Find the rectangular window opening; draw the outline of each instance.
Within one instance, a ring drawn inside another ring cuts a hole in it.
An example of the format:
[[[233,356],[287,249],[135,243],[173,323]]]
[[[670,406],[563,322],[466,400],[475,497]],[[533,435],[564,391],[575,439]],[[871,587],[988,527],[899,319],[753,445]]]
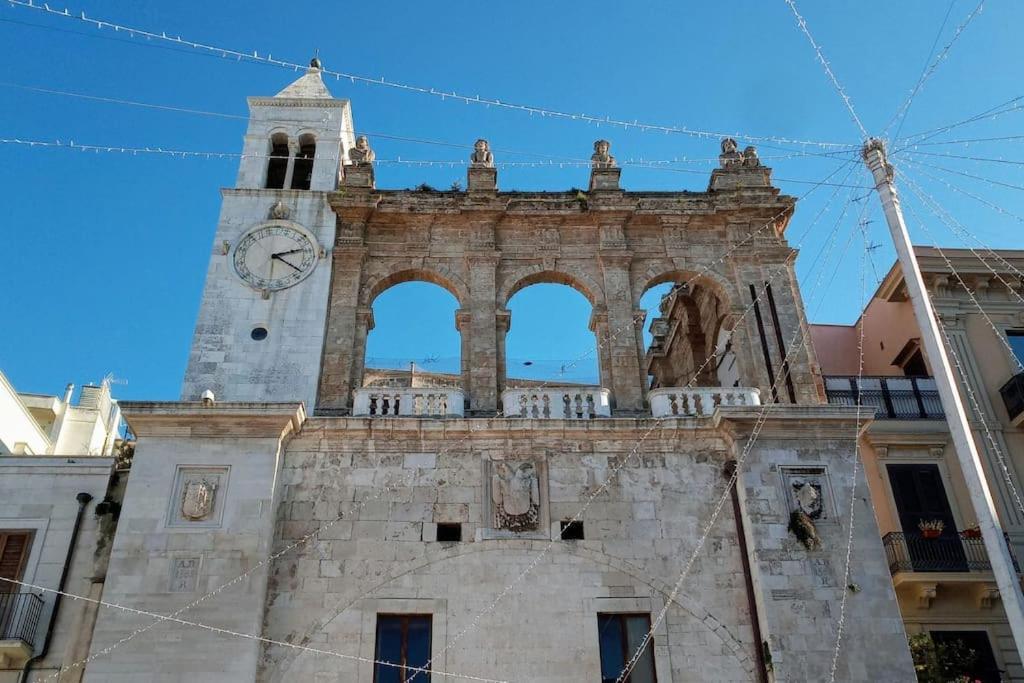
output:
[[[643,643],[643,652],[637,659],[630,673],[621,683],[657,683],[652,637],[644,644],[644,640],[651,628],[650,616],[646,613],[598,613],[598,631],[601,665],[601,683],[616,683],[630,661]]]
[[[584,524],[582,520],[570,521],[566,520],[560,522],[561,538],[564,540],[584,540]]]
[[[0,531],[0,577],[20,582],[27,561],[31,544],[32,532],[28,531],[6,532]],[[0,593],[12,593],[17,592],[21,589],[19,585],[5,581],[0,581]]]
[[[1008,342],[1014,353],[1018,361],[1022,364],[1024,364],[1024,330],[1008,330],[1006,334]]]
[[[429,683],[431,679],[429,671],[420,671],[416,669],[426,669],[431,657],[431,637],[432,615],[412,614],[378,614],[377,618],[376,637],[374,675],[373,683]]]
[[[439,542],[461,542],[462,538],[462,527],[460,523],[437,523],[437,529],[436,540]]]

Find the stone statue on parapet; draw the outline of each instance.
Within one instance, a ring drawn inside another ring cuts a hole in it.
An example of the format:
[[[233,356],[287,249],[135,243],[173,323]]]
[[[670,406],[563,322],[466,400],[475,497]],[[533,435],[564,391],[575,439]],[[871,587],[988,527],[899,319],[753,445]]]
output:
[[[356,165],[371,165],[375,159],[375,152],[370,148],[367,136],[362,135],[356,138],[355,147],[349,150],[349,158],[352,163]]]
[[[488,141],[484,139],[478,139],[474,144],[474,150],[470,157],[471,167],[482,168],[494,168],[494,163],[493,155],[490,150]]]
[[[734,138],[724,138],[721,142],[721,153],[719,157],[720,165],[724,169],[730,169],[742,166],[745,157],[738,151],[738,147]]]
[[[612,168],[617,166],[615,157],[610,154],[610,143],[606,140],[601,139],[594,142],[594,152],[591,158],[591,162],[592,168]]]
[[[742,153],[743,166],[749,168],[756,168],[761,166],[761,165],[755,146],[747,146]]]

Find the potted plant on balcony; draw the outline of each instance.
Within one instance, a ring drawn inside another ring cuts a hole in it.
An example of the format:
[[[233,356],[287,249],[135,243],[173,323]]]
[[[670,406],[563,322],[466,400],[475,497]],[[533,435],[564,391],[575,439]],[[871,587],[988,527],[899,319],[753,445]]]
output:
[[[979,525],[976,524],[973,526],[965,529],[961,531],[962,538],[969,539],[977,539],[982,537]]]
[[[918,527],[921,532],[923,538],[930,539],[938,538],[944,530],[945,525],[943,521],[938,519],[928,520],[921,519],[918,524]]]

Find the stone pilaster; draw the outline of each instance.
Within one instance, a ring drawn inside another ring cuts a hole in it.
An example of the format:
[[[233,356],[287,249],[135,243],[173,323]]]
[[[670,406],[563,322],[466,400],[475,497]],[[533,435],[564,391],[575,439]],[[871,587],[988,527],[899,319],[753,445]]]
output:
[[[498,369],[497,367],[498,390],[498,396],[505,390],[507,381],[507,335],[511,327],[511,312],[507,309],[497,309],[496,314],[497,357]]]
[[[467,258],[470,295],[469,310],[469,342],[470,408],[471,414],[485,415],[497,412],[498,362],[497,356],[496,295],[496,268],[501,256],[493,251],[468,253]]]
[[[616,412],[627,413],[641,411],[644,406],[644,378],[642,370],[641,356],[638,351],[635,328],[638,322],[634,317],[633,300],[629,274],[632,255],[619,251],[609,251],[601,250],[600,260],[604,281],[604,287],[608,320],[608,334],[605,342],[608,348],[612,384],[607,387],[612,390]]]
[[[324,344],[317,407],[334,412],[342,412],[351,407],[353,383],[357,378],[361,381],[365,350],[366,336],[373,326],[372,311],[361,311],[359,299],[363,262],[366,255],[365,246],[353,245],[337,245],[333,253],[333,275]]]

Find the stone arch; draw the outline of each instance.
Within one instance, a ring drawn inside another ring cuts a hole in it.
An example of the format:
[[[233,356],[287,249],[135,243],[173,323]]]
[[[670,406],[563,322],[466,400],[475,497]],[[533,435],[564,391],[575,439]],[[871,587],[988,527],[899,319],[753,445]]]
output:
[[[468,288],[462,279],[445,266],[433,267],[425,267],[421,266],[400,268],[385,275],[369,277],[360,289],[360,303],[365,306],[371,306],[376,298],[383,292],[393,286],[407,282],[418,281],[426,282],[437,285],[443,288],[455,297],[461,307],[465,306],[469,298]]]
[[[710,269],[704,271],[700,273],[678,268],[671,264],[655,263],[636,274],[633,284],[634,306],[639,307],[641,298],[651,288],[667,282],[690,282],[692,286],[702,286],[714,293],[725,309],[738,300],[734,289],[720,273]]]
[[[673,586],[647,574],[630,562],[584,546],[575,544],[552,544],[547,541],[530,541],[513,549],[502,543],[476,543],[429,547],[423,556],[382,577],[368,589],[349,599],[338,602],[330,611],[301,633],[289,634],[288,641],[302,645],[309,643],[345,611],[387,586],[400,579],[444,562],[474,557],[482,553],[520,551],[528,554],[543,552],[576,558],[581,561],[605,566],[620,572],[639,584],[644,585],[667,601],[673,593]],[[674,606],[697,621],[716,637],[752,681],[757,679],[756,664],[743,642],[725,626],[724,622],[706,609],[698,598],[679,590],[672,601]],[[296,658],[303,653],[299,650],[289,649],[273,668],[274,674],[261,677],[267,680],[284,680],[284,675],[291,669]]]
[[[518,291],[535,284],[560,284],[569,286],[585,296],[593,308],[604,304],[604,295],[602,287],[586,273],[565,271],[545,268],[539,264],[535,264],[520,269],[503,278],[502,285],[498,290],[497,305],[507,307],[508,302]]]

